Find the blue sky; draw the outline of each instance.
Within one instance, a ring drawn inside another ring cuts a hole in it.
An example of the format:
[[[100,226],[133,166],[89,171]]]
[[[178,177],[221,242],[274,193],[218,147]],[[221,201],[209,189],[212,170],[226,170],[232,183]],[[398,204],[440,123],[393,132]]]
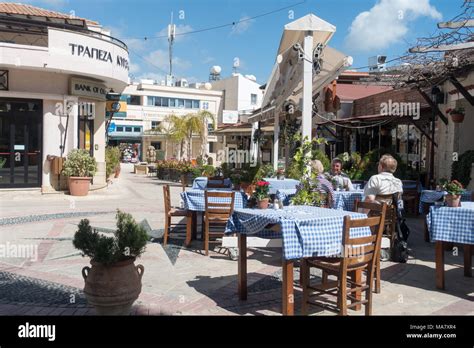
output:
[[[436,23],[441,20],[448,20],[461,12],[462,0],[305,0],[215,0],[27,0],[22,2],[49,9],[67,13],[74,11],[77,16],[95,20],[112,31],[113,36],[123,39],[130,47],[131,73],[135,78],[151,78],[162,80],[168,69],[168,47],[166,39],[151,38],[165,33],[172,11],[178,32],[198,30],[230,23],[290,6],[288,9],[236,25],[189,35],[178,37],[174,47],[174,71],[176,76],[187,78],[190,82],[207,81],[210,66],[221,65],[223,76],[231,75],[234,57],[240,57],[240,73],[256,75],[258,83],[265,83],[273,65],[284,25],[311,12],[336,26],[337,30],[329,45],[354,58],[353,68],[367,66],[368,57],[378,54],[388,55],[388,60],[402,55],[417,37],[430,35],[436,31]]]

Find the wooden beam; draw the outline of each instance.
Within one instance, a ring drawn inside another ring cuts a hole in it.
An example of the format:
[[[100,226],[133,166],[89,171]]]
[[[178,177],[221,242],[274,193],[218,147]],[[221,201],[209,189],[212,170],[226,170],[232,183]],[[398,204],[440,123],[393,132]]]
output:
[[[451,29],[455,29],[465,27],[474,27],[474,19],[467,19],[469,20],[459,21],[455,21],[441,22],[437,24],[438,28],[443,29],[441,28]]]
[[[450,75],[449,80],[455,87],[464,97],[470,104],[474,106],[474,96],[472,96],[469,92],[454,76],[451,76]]]
[[[446,125],[448,125],[448,120],[438,107],[438,105],[434,103],[428,95],[419,87],[417,87],[418,90],[425,100],[429,105],[435,112]]]
[[[409,51],[411,53],[422,53],[443,51],[449,51],[467,49],[474,48],[474,42],[464,42],[466,43],[452,44],[448,45],[428,46],[418,46],[410,48]]]

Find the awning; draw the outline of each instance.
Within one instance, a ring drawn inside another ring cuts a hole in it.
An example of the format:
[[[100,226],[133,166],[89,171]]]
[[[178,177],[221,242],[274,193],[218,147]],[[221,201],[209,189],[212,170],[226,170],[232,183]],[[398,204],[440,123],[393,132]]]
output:
[[[252,131],[252,127],[249,125],[250,126],[242,127],[228,127],[216,130],[214,133],[217,135],[237,135],[250,136]],[[266,126],[259,129],[265,133],[272,133],[273,131],[273,126]]]
[[[283,64],[276,63],[274,67],[264,96],[264,100],[271,101],[273,100],[275,105],[260,109],[255,111],[253,116],[249,117],[248,122],[251,123],[275,118],[274,112],[280,111],[274,109],[287,100],[293,101],[296,106],[300,105],[300,101],[302,97],[302,81],[301,77],[302,69],[295,69],[293,78],[288,83],[285,76],[288,74],[282,75],[281,71],[285,72],[285,67],[280,68]],[[322,57],[323,61],[322,68],[319,74],[313,76],[313,95],[318,93],[344,71],[349,64],[349,57],[333,48],[326,46]],[[291,92],[288,90],[292,88]],[[290,64],[290,61],[286,61]]]

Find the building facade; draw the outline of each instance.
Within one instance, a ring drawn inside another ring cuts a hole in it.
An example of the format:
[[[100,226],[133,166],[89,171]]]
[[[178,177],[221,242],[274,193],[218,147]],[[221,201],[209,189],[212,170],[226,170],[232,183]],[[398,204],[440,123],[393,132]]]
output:
[[[170,127],[166,120],[169,115],[183,116],[205,110],[214,115],[216,124],[222,116],[222,92],[210,90],[205,88],[199,88],[158,85],[150,80],[142,80],[142,81],[128,85],[122,93],[127,100],[127,111],[120,116],[114,116],[109,129],[109,143],[116,146],[130,144],[139,149],[140,160],[145,161],[154,160],[147,158],[147,148],[152,145],[157,151],[157,159],[164,159],[179,158],[179,146],[171,140],[166,131]],[[200,155],[201,143],[200,138],[196,135],[193,139],[191,158],[196,158]],[[210,131],[208,148],[211,157],[215,157],[214,149],[217,138]]]
[[[0,188],[15,188],[30,187],[41,188],[44,193],[62,188],[60,176],[52,167],[54,157],[66,157],[70,149],[81,148],[88,150],[98,163],[98,171],[93,180],[94,185],[105,185],[105,116],[106,94],[112,90],[121,93],[128,81],[128,50],[124,43],[110,36],[95,22],[26,5],[5,3],[0,6]]]

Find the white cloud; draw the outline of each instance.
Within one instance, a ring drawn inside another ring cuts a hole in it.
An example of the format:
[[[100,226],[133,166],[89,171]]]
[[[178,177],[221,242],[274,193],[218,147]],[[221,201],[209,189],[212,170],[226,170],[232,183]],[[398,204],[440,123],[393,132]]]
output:
[[[148,62],[149,62],[161,69],[168,72],[169,66],[169,58],[168,51],[164,49],[159,49],[152,52],[145,56]],[[189,69],[193,65],[189,62],[176,56],[173,59],[173,70],[179,69],[180,70],[185,70]]]
[[[242,16],[239,21],[239,23],[235,24],[232,28],[231,35],[236,35],[241,34],[248,30],[255,21],[254,19],[248,19],[251,17],[247,16]]]
[[[437,20],[441,20],[442,16],[430,2],[430,0],[379,0],[370,10],[359,13],[350,26],[348,35],[346,37],[346,45],[354,50],[363,51],[380,50],[388,47],[392,44],[401,41],[408,31],[408,23],[419,17],[430,17]]]

